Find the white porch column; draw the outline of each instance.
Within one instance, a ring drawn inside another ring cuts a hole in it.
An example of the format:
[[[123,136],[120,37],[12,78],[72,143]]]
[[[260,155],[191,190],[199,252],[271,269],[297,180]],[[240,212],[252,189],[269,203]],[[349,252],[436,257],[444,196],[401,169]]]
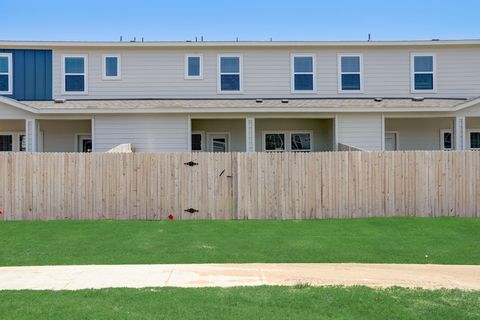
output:
[[[26,131],[27,148],[27,152],[37,152],[38,150],[39,125],[37,119],[26,119],[26,123],[25,127]]]
[[[247,117],[246,120],[246,152],[255,152],[255,118],[251,117]]]
[[[455,118],[454,134],[455,142],[455,150],[465,150],[466,148],[465,143],[465,139],[466,133],[465,135],[466,130],[466,126],[465,117],[461,116]]]

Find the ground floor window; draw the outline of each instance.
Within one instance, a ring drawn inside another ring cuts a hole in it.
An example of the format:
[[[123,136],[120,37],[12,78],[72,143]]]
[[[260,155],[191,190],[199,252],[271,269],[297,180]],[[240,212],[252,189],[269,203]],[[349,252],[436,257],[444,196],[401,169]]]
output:
[[[470,148],[473,149],[480,149],[480,130],[476,131],[473,131],[473,130],[469,132]]]
[[[212,152],[229,152],[230,150],[230,143],[229,139],[230,134],[226,132],[221,132],[219,133],[207,133],[208,146],[207,151]]]
[[[26,151],[26,137],[25,133],[21,132],[0,132],[0,152],[13,152]]]
[[[25,134],[21,134],[20,136],[19,134],[19,151],[21,151],[22,152],[27,150],[27,141],[26,136]]]
[[[398,150],[398,139],[399,135],[398,132],[390,131],[386,131],[385,134],[385,141],[384,145],[385,151],[394,151]]]
[[[196,132],[192,132],[191,137],[191,151],[196,152],[206,151],[209,152],[230,152],[230,132],[207,132],[205,141],[205,132],[201,131]]]
[[[88,153],[93,152],[93,146],[92,139],[91,135],[83,134],[77,134],[77,152],[83,152]]]
[[[291,150],[294,151],[311,151],[311,134],[309,133],[291,133]]]
[[[263,137],[264,151],[271,152],[296,151],[297,152],[308,152],[312,151],[312,145],[313,133],[310,131],[281,131],[277,132],[264,132]]]
[[[11,135],[0,135],[0,151],[13,151],[13,136]]]
[[[452,130],[448,129],[444,129],[446,130],[441,130],[440,134],[441,148],[443,150],[452,150],[453,148],[453,142],[452,138],[453,138]]]
[[[287,135],[284,133],[265,133],[264,135],[265,151],[285,151],[286,149],[285,136]]]
[[[194,151],[203,151],[204,149],[204,145],[203,147],[204,141],[204,136],[202,132],[192,132],[191,139],[191,150]]]

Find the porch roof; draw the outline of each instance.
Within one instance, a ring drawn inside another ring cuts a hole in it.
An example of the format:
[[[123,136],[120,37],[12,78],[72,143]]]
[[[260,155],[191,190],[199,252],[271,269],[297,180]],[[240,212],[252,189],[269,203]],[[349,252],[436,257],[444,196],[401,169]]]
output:
[[[418,100],[410,98],[386,98],[382,99],[366,98],[336,98],[286,99],[151,99],[101,100],[27,101],[18,101],[0,96],[1,102],[27,110],[34,113],[148,113],[163,112],[167,113],[208,112],[269,112],[273,111],[280,112],[403,112],[456,111],[480,103],[480,98],[469,99],[455,98],[427,98]]]

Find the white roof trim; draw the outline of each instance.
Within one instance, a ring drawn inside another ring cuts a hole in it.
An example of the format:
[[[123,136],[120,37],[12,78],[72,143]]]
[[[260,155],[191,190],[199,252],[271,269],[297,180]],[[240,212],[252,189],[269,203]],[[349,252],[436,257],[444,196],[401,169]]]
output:
[[[145,109],[138,108],[136,109],[119,109],[115,110],[109,109],[99,109],[95,110],[89,109],[56,109],[42,110],[35,113],[42,114],[123,114],[127,113],[142,114],[156,114],[160,113],[167,114],[217,113],[275,113],[279,112],[288,113],[397,113],[420,112],[425,112],[429,113],[436,112],[450,112],[457,111],[449,108],[432,108],[427,110],[415,108],[390,108],[386,109],[372,108],[287,108],[203,108],[169,108],[153,109],[149,108]]]
[[[0,46],[3,48],[14,48],[18,47],[39,48],[76,47],[287,47],[336,47],[340,46],[351,47],[382,46],[434,46],[457,45],[480,45],[480,39],[472,39],[470,40],[418,40],[396,41],[237,41],[154,41],[143,42],[139,41],[134,42],[126,41],[121,42],[119,41],[20,41],[0,40]]]
[[[175,107],[167,108],[163,107],[159,108],[103,108],[94,109],[92,108],[61,108],[61,104],[56,108],[39,108],[31,106],[10,98],[0,96],[0,102],[13,107],[36,114],[102,114],[137,113],[234,113],[259,113],[272,112],[303,113],[308,112],[333,113],[348,113],[353,112],[360,113],[364,112],[368,113],[377,112],[388,113],[397,112],[454,112],[480,104],[480,97],[465,101],[453,106],[433,107],[358,107],[354,108],[346,107],[290,107],[245,107],[241,108],[237,107]],[[90,101],[94,105],[94,101]]]
[[[457,111],[473,106],[477,104],[480,104],[480,97],[476,97],[476,98],[471,99],[458,105],[454,107],[452,111]]]
[[[0,103],[2,103],[10,106],[15,107],[22,110],[34,113],[39,113],[39,109],[34,107],[28,106],[18,101],[7,97],[1,96],[0,97]]]

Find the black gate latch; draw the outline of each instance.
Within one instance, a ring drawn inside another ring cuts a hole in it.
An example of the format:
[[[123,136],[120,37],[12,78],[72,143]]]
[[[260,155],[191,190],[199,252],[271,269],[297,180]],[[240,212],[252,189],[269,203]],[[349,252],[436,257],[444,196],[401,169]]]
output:
[[[183,211],[193,214],[194,213],[195,213],[200,211],[193,208],[190,208]]]
[[[198,165],[198,163],[191,161],[185,163],[184,164],[189,166],[192,167],[196,165]]]

